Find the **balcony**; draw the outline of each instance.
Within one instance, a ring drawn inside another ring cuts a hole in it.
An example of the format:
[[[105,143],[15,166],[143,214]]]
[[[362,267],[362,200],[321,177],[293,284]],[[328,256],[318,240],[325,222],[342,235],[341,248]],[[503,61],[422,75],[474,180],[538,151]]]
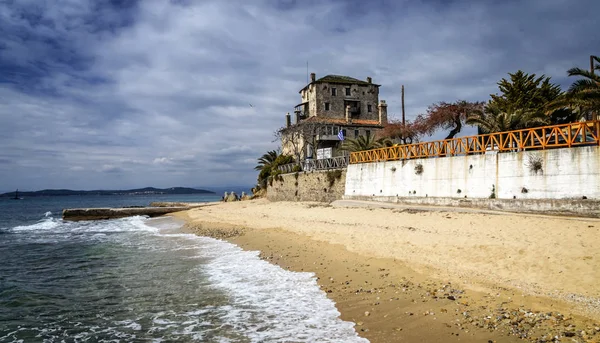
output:
[[[349,109],[350,114],[353,118],[357,118],[361,113],[361,110],[360,101],[355,101],[345,100],[344,103],[344,107],[350,106]]]
[[[329,134],[321,134],[316,136],[316,140],[319,141],[338,141],[340,140],[338,136],[337,135]]]
[[[305,119],[308,118],[308,113],[303,111],[294,111],[295,114],[297,118],[301,119]]]
[[[325,125],[321,127],[320,127],[317,134],[315,138],[316,138],[317,141],[339,141],[338,135],[340,128],[340,127],[333,125]]]
[[[309,107],[308,102],[304,102],[304,103],[299,104],[294,107],[294,112],[296,116],[296,118],[301,119],[305,119],[309,117]]]

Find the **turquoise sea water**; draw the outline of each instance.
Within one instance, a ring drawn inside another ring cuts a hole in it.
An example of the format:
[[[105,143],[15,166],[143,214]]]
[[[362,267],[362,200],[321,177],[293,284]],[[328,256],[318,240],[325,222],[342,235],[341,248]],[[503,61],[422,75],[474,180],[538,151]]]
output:
[[[182,224],[170,219],[151,219],[136,217],[104,221],[64,222],[59,218],[63,208],[147,205],[150,201],[217,201],[221,196],[99,196],[31,198],[19,201],[0,199],[0,342],[368,342],[357,336],[352,323],[341,321],[334,305],[319,288],[313,274],[289,272],[259,259],[258,252],[245,251],[227,242],[181,233],[178,228]]]

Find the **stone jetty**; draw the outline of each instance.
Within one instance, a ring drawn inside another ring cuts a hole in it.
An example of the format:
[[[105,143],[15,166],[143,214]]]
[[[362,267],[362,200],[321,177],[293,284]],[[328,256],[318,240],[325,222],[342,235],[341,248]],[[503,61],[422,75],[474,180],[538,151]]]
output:
[[[90,208],[68,209],[63,209],[63,219],[72,221],[89,220],[94,220],[111,219],[142,215],[152,217],[160,216],[166,214],[190,209],[187,207],[142,207],[140,208]]]
[[[134,216],[144,216],[155,217],[164,215],[175,212],[187,210],[192,208],[206,206],[216,204],[214,203],[172,203],[162,202],[160,203],[151,203],[149,207],[134,207],[112,208],[87,208],[65,209],[64,208],[62,216],[64,220],[74,221],[89,220],[94,220],[113,219]]]

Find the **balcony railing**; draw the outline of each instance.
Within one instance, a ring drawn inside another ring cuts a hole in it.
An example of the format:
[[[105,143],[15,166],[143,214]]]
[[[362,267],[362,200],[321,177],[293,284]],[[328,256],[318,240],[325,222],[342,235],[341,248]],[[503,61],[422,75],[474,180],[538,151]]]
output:
[[[583,146],[600,146],[600,121],[581,122],[541,127],[458,138],[396,146],[364,151],[350,153],[350,164],[384,161],[469,155],[496,152],[509,152]]]
[[[314,159],[316,160],[309,159],[302,162],[302,167],[303,171],[320,170],[337,169],[346,168],[349,160],[349,156],[341,156],[337,157],[321,159]]]
[[[338,141],[340,140],[338,135],[336,133],[335,135],[331,134],[332,135],[326,134],[320,134],[316,136],[316,141]]]
[[[289,163],[291,164],[287,164],[278,166],[278,170],[284,174],[293,172],[295,167],[300,165],[297,163]]]
[[[309,159],[301,162],[300,165],[303,171],[320,170],[339,169],[346,168],[349,160],[349,156],[341,156],[337,157],[322,159],[317,159],[315,160]],[[299,165],[297,162],[289,164],[278,166],[278,170],[284,173],[289,173],[293,172],[295,167]]]

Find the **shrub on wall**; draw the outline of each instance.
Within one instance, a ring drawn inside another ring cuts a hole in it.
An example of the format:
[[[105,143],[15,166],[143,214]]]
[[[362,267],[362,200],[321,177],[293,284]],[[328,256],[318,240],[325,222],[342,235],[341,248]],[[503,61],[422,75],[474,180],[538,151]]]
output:
[[[342,174],[342,171],[338,169],[338,170],[327,171],[327,179],[329,183],[329,187],[331,187],[334,185],[335,181],[340,179]]]
[[[276,170],[271,173],[271,179],[277,181],[282,182],[282,184],[284,180],[282,176],[281,177],[282,172],[278,170]],[[270,181],[270,185],[272,185],[272,181]]]
[[[496,197],[496,191],[494,183],[492,186],[491,193],[489,197],[491,199],[495,199]]]
[[[423,173],[423,165],[419,163],[420,164],[416,164],[415,169],[415,174],[419,175]]]
[[[542,164],[543,160],[541,156],[536,154],[530,154],[526,157],[528,158],[527,163],[526,163],[529,169],[532,173],[537,174],[538,172],[542,172],[543,174]]]

